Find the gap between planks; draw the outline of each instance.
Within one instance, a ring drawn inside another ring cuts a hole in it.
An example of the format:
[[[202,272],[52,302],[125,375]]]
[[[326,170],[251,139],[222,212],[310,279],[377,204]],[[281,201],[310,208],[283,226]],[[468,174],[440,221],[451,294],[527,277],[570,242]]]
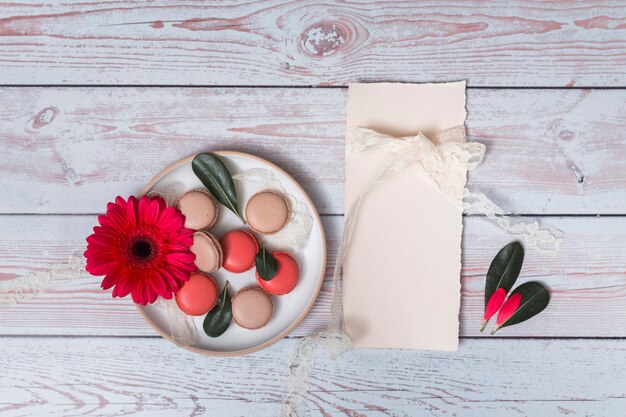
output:
[[[251,85],[242,84],[238,85],[181,84],[163,84],[159,85],[143,84],[72,84],[68,85],[62,84],[0,84],[0,88],[151,88],[160,89],[177,88],[210,89],[223,88],[236,89],[249,89],[253,88],[258,89],[348,89],[348,86],[336,85]],[[626,90],[626,86],[497,86],[467,86],[466,89],[471,90]],[[367,83],[385,83],[385,82],[406,84],[428,84],[424,82],[418,83],[383,80],[378,81],[366,82]],[[444,83],[448,81],[439,81],[438,83]]]
[[[14,339],[41,338],[52,339],[56,338],[71,339],[162,339],[162,336],[156,334],[152,335],[93,335],[65,334],[59,333],[57,334],[8,334],[0,335],[0,339]],[[495,340],[565,340],[626,340],[626,336],[521,336],[517,335],[513,336],[494,335],[485,337],[481,336],[465,336],[459,335],[459,340],[480,340],[484,341]],[[308,336],[300,335],[287,335],[283,339],[292,340],[300,340]],[[417,351],[421,351],[426,349],[412,349]]]

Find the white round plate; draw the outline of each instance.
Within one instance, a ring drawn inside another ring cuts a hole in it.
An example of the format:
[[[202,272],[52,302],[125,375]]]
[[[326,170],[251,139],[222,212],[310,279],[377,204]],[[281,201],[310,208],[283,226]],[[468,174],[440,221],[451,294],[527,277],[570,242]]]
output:
[[[295,257],[300,269],[300,278],[297,286],[291,293],[281,296],[272,296],[275,307],[273,317],[265,327],[255,330],[248,330],[240,327],[233,322],[224,334],[216,338],[210,338],[204,332],[202,327],[204,316],[193,317],[199,339],[195,345],[183,347],[195,352],[215,356],[228,356],[241,355],[262,349],[282,338],[295,328],[311,308],[320,290],[324,277],[326,262],[326,245],[324,231],[318,214],[311,200],[299,184],[279,167],[253,155],[238,152],[220,151],[214,153],[220,156],[233,175],[246,170],[256,168],[264,168],[272,171],[287,192],[307,205],[313,218],[313,226],[308,238]],[[192,171],[191,162],[194,157],[189,157],[166,168],[147,184],[140,195],[175,184],[182,192],[196,188],[205,188]],[[138,309],[149,324],[163,337],[173,342],[170,332],[170,325],[166,309],[156,305],[138,306]],[[221,289],[228,279],[231,297],[239,289],[250,286],[257,286],[254,269],[240,274],[230,273],[222,268],[213,274]],[[220,204],[219,220],[209,231],[219,238],[228,231],[245,228],[237,217]],[[239,209],[243,213],[247,201],[255,191],[246,189],[245,184],[237,188]],[[282,248],[270,248],[270,250],[278,250]]]

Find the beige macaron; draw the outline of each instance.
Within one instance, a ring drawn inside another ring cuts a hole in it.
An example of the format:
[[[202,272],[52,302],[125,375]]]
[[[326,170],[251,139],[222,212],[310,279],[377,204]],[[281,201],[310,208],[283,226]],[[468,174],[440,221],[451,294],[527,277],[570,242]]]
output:
[[[290,208],[285,198],[280,193],[270,190],[266,190],[254,194],[249,200],[246,206],[245,214],[247,223],[255,232],[268,235],[276,233],[283,229],[289,220],[290,214]]]
[[[182,194],[177,200],[175,205],[182,213],[185,217],[185,227],[196,230],[206,229],[212,227],[218,219],[218,205],[213,196],[207,191],[200,189],[193,189]]]
[[[217,271],[222,266],[223,254],[220,243],[216,237],[210,233],[205,231],[198,231],[193,234],[193,244],[190,249],[196,256],[195,264],[200,271],[209,273]]]
[[[271,296],[265,291],[258,287],[248,287],[240,290],[231,298],[232,308],[232,316],[235,323],[244,328],[252,330],[264,327],[270,320],[273,314],[274,306]]]

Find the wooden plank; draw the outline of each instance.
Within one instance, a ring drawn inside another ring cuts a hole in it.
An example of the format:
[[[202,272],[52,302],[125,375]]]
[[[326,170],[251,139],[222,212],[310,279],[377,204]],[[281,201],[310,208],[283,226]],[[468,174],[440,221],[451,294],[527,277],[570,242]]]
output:
[[[291,85],[343,85],[358,80],[371,81],[380,80],[421,82],[467,78],[471,86],[626,86],[626,44],[623,31],[626,24],[626,10],[620,1],[573,2],[541,1],[465,2],[461,0],[413,2],[409,1],[356,3],[334,2],[321,4],[303,1],[228,2],[194,3],[161,0],[139,5],[128,0],[105,3],[95,0],[79,2],[56,2],[46,5],[10,3],[3,6],[0,22],[0,81],[5,84]]]
[[[5,88],[0,90],[0,139],[3,157],[0,161],[0,213],[97,213],[117,194],[126,195],[138,192],[148,179],[175,160],[203,150],[227,148],[255,153],[281,165],[307,188],[321,213],[339,214],[343,212],[343,153],[345,126],[346,91],[342,89],[173,89],[131,88],[109,89],[71,88]],[[530,214],[626,214],[626,176],[622,173],[626,162],[626,90],[468,90],[468,131],[470,138],[488,144],[488,154],[482,166],[470,173],[470,181],[511,212]]]
[[[454,415],[485,417],[550,415],[565,414],[575,416],[619,416],[626,404],[626,387],[624,383],[626,340],[562,340],[540,341],[518,340],[465,340],[457,353],[441,353],[400,350],[360,350],[348,352],[335,361],[322,352],[318,356],[311,382],[312,389],[305,403],[312,416],[445,416]],[[286,340],[255,354],[234,358],[208,358],[182,350],[160,339],[94,338],[2,338],[3,353],[0,357],[0,412],[6,417],[43,415],[64,417],[83,415],[179,416],[210,415],[230,416],[253,415],[261,417],[278,415],[288,363],[297,340]]]
[[[532,279],[544,282],[552,291],[551,304],[541,316],[498,332],[499,337],[626,337],[626,284],[623,273],[626,269],[626,258],[623,248],[626,243],[626,217],[568,218],[545,218],[544,221],[563,230],[567,234],[562,249],[556,256],[529,249],[519,283]],[[13,307],[0,309],[0,335],[154,335],[128,299],[111,299],[110,294],[99,289],[99,278],[86,275],[65,288],[57,288]],[[96,221],[95,216],[0,216],[0,279],[14,279],[15,275],[66,261],[70,254],[83,252],[85,238]],[[512,238],[478,218],[466,218],[463,245],[461,336],[490,336],[478,332],[483,310],[484,278],[491,260],[498,250]],[[313,310],[292,335],[303,336],[326,327],[330,317],[330,281],[326,283]],[[342,216],[324,217],[329,247],[328,281],[335,257],[343,222]]]

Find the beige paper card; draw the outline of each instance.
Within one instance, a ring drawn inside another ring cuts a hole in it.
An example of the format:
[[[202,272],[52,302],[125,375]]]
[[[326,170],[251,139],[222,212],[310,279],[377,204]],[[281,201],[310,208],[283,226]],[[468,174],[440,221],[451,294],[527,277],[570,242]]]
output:
[[[365,197],[359,211],[343,270],[343,293],[344,327],[355,347],[380,348],[405,348],[453,351],[458,348],[462,220],[462,208],[454,203],[417,167],[411,166],[376,187]],[[349,88],[347,126],[352,127],[365,127],[393,136],[414,136],[420,131],[430,137],[436,132],[463,125],[465,120],[465,81],[441,84],[351,84]],[[375,176],[385,157],[385,149],[380,149],[364,154],[354,154],[347,143],[346,154],[346,212]]]

